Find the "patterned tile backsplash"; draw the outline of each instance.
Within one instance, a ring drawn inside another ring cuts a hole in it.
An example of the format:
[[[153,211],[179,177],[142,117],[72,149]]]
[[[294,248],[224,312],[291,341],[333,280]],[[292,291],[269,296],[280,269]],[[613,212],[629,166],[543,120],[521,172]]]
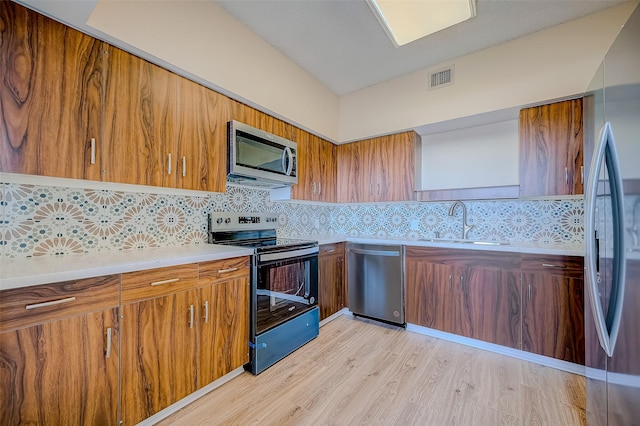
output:
[[[279,235],[293,238],[332,235],[393,237],[430,237],[461,238],[461,208],[451,218],[448,213],[451,202],[362,204],[334,204],[270,201],[268,191],[238,186],[228,185],[226,193],[203,193],[199,195],[169,195],[32,185],[0,182],[0,249],[4,258],[66,254],[151,247],[201,244],[206,242],[206,215],[214,211],[277,212],[279,219]],[[557,200],[466,201],[469,223],[474,226],[468,237],[476,239],[518,242],[535,242],[554,245],[574,245],[583,243],[583,201],[579,199]]]

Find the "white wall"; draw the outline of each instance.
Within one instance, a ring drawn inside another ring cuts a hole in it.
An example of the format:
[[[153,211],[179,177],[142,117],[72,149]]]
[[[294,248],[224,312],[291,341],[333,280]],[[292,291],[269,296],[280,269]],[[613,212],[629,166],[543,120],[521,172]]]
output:
[[[422,136],[422,190],[430,190],[464,188],[510,185],[519,185],[519,157],[518,120],[510,120],[503,122],[495,123],[452,131]]]
[[[432,71],[455,63],[455,80],[453,85],[434,90],[427,90],[428,69],[423,69],[340,97],[339,132],[339,141],[352,141],[375,135],[385,134],[476,114],[533,104],[583,93],[608,49],[622,26],[636,6],[637,2],[627,2],[620,5],[586,17],[557,26],[435,66]]]

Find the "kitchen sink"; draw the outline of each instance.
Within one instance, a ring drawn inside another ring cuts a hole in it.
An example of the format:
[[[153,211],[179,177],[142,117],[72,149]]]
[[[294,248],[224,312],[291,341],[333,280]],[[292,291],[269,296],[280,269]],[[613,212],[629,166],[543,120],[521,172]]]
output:
[[[456,239],[434,238],[423,238],[418,241],[441,243],[464,244],[484,245],[493,246],[509,245],[509,242],[499,241],[470,240],[468,239]]]

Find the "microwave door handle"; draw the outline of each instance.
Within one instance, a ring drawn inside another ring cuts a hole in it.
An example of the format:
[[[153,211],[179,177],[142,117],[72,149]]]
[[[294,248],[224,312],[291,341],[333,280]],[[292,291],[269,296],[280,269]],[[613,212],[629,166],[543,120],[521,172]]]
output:
[[[293,155],[292,151],[290,147],[286,147],[284,150],[283,155],[283,171],[285,171],[285,175],[290,176],[292,172],[293,166]],[[286,162],[285,160],[286,157]]]

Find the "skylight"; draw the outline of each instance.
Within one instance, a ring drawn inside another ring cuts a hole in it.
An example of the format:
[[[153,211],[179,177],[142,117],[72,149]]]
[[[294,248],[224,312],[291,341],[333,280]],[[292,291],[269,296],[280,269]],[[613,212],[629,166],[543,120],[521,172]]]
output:
[[[395,46],[401,46],[441,30],[462,22],[476,16],[475,0],[366,0]]]

